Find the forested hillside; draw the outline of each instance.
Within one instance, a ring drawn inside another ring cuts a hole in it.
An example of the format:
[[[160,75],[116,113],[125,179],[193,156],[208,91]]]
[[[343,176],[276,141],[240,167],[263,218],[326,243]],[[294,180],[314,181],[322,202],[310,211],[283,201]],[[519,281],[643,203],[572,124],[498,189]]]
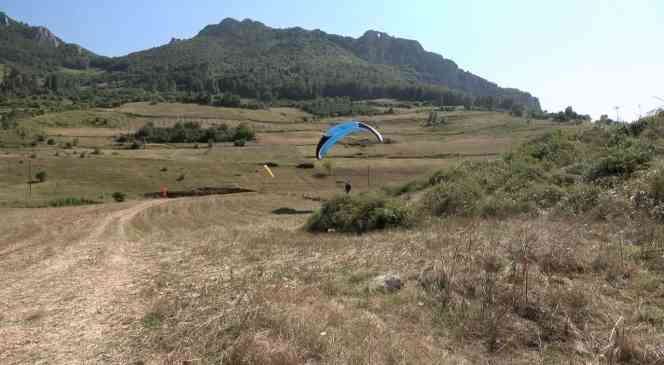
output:
[[[13,20],[4,13],[0,11],[0,63],[9,65],[23,72],[36,73],[42,73],[57,70],[62,67],[77,69],[85,69],[89,67],[91,60],[98,56],[74,44],[66,43],[44,27],[35,27]]]
[[[535,112],[540,112],[539,100],[528,93],[513,89],[506,89],[461,69],[452,61],[424,50],[418,42],[393,37],[381,32],[369,31],[357,39],[328,34],[318,30],[310,31],[299,28],[275,29],[256,21],[227,19],[218,24],[207,26],[191,39],[183,40],[174,39],[166,45],[116,58],[100,57],[78,46],[65,43],[44,27],[33,27],[15,21],[2,13],[0,17],[0,63],[5,65],[0,88],[5,95],[57,94],[88,105],[107,106],[130,101],[146,100],[156,95],[181,101],[213,104],[214,100],[244,97],[268,104],[276,100],[306,100],[324,97],[348,97],[353,100],[385,98],[429,102],[439,105],[474,105],[488,109],[520,106]]]

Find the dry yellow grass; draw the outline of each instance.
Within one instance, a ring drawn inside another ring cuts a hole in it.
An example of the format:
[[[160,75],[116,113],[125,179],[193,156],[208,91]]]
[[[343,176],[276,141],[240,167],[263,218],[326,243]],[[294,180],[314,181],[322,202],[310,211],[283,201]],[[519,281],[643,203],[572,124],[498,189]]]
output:
[[[202,106],[194,104],[162,103],[153,105],[146,102],[130,103],[117,108],[119,112],[142,116],[169,118],[189,118],[212,119],[239,121],[270,122],[280,123],[297,122],[301,122],[303,118],[310,117],[310,115],[297,109],[289,108],[273,108],[270,110],[254,110],[231,108],[206,106]]]
[[[620,237],[637,235],[640,227],[620,232],[626,222],[590,223],[541,217],[494,221],[445,220],[428,222],[413,230],[372,233],[360,236],[331,234],[313,235],[301,231],[306,215],[272,215],[275,208],[312,209],[318,204],[295,196],[253,193],[241,195],[155,201],[91,207],[37,210],[4,210],[0,240],[1,273],[7,285],[1,288],[0,362],[10,364],[27,362],[178,363],[189,361],[204,363],[378,363],[456,364],[463,363],[603,363],[607,349],[620,349],[615,356],[637,363],[653,360],[664,336],[660,296],[664,291],[657,273],[628,246],[620,257]],[[370,292],[365,288],[374,276],[390,272],[401,275],[405,288],[394,294]],[[620,316],[619,338],[610,334]]]
[[[364,147],[341,145],[332,150],[333,177],[313,177],[324,170],[319,163],[313,171],[294,168],[300,162],[312,162],[314,145],[331,120],[303,123],[298,112],[273,110],[258,113],[187,105],[131,104],[119,109],[134,127],[148,120],[173,124],[181,113],[211,123],[248,121],[259,130],[257,142],[241,148],[223,144],[195,149],[190,145],[152,146],[144,150],[112,150],[107,130],[73,128],[50,130],[57,138],[94,137],[76,150],[90,152],[93,141],[101,146],[101,155],[83,158],[68,151],[45,147],[5,150],[0,155],[0,200],[17,207],[23,199],[27,159],[32,160],[33,172],[43,168],[50,175],[45,183],[33,185],[33,199],[43,201],[71,195],[109,202],[112,191],[128,192],[132,202],[73,208],[43,209],[0,208],[0,308],[0,363],[177,363],[348,364],[601,363],[608,357],[641,364],[655,359],[663,337],[661,259],[639,257],[636,238],[626,246],[623,237],[639,237],[648,226],[630,221],[590,222],[522,217],[504,221],[431,220],[411,230],[380,232],[359,236],[335,234],[311,235],[301,229],[308,215],[273,215],[278,207],[308,211],[320,205],[312,199],[329,197],[340,190],[337,181],[352,177],[354,192],[413,180],[462,159],[490,159],[526,139],[554,128],[579,128],[514,118],[498,113],[450,113],[449,124],[433,130],[420,127],[426,112],[372,118],[374,124],[397,143]],[[174,191],[204,186],[237,185],[258,191],[246,194],[166,200],[142,200],[142,193],[157,191],[164,184]],[[400,274],[405,287],[391,295],[366,290],[373,276],[388,273]],[[278,163],[273,180],[260,167],[266,160]],[[366,174],[371,166],[371,188]]]

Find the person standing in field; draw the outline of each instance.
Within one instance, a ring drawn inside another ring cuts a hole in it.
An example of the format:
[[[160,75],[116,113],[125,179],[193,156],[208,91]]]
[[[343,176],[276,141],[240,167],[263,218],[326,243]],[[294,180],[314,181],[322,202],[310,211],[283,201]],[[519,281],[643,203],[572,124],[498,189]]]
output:
[[[346,194],[349,194],[351,190],[351,188],[352,188],[349,180],[348,179],[345,183],[345,190]]]

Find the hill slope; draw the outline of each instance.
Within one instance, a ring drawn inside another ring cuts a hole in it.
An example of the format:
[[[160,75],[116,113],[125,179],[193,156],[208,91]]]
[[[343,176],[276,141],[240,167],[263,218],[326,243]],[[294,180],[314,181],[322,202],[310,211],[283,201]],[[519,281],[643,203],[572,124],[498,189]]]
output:
[[[292,95],[284,95],[293,98],[318,96],[322,94],[335,94],[324,89],[345,83],[348,96],[372,97],[376,91],[366,89],[380,89],[382,85],[400,84],[439,85],[477,97],[513,98],[515,102],[536,110],[540,110],[539,101],[528,93],[513,89],[500,88],[496,84],[461,69],[452,61],[434,53],[428,52],[416,41],[396,38],[380,32],[369,31],[357,39],[328,34],[319,30],[309,31],[300,28],[276,29],[248,19],[240,21],[228,18],[218,24],[205,27],[197,36],[187,40],[173,40],[167,45],[136,53],[114,60],[115,70],[124,66],[127,71],[144,72],[151,70],[194,70],[219,77],[226,81],[219,86],[233,89],[246,95],[250,91],[263,89],[296,90]],[[347,87],[353,83],[361,84],[356,87]]]
[[[34,27],[14,20],[0,11],[0,63],[27,75],[24,79],[35,79],[65,68],[83,70],[92,67],[107,71],[90,79],[90,75],[78,74],[66,89],[72,89],[71,85],[109,85],[115,88],[133,88],[163,92],[183,91],[211,95],[230,92],[244,97],[270,101],[276,98],[296,100],[343,96],[359,99],[394,98],[405,100],[431,101],[448,105],[468,104],[481,98],[477,104],[491,108],[501,105],[507,110],[515,103],[536,111],[540,110],[539,100],[528,93],[513,89],[506,89],[460,68],[452,61],[434,53],[428,52],[416,41],[392,37],[382,32],[368,31],[358,39],[298,28],[278,29],[247,19],[240,21],[228,18],[217,24],[207,26],[191,39],[182,40],[174,39],[168,44],[116,58],[101,57],[74,44],[66,43],[44,27]],[[46,85],[52,91],[61,91],[66,82],[57,80]],[[29,90],[39,89],[34,81]]]
[[[10,65],[23,71],[38,72],[52,71],[64,67],[76,69],[83,69],[88,67],[91,59],[98,57],[91,52],[75,44],[66,43],[44,27],[34,27],[14,20],[0,11],[0,63]]]

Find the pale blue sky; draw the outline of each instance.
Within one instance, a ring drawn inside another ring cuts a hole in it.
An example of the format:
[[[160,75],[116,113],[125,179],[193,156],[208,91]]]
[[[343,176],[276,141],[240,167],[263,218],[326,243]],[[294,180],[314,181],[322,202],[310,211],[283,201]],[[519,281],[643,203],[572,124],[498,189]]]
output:
[[[274,27],[301,27],[357,37],[369,29],[381,30],[394,36],[419,40],[426,49],[452,59],[461,67],[506,87],[516,87],[530,92],[539,97],[544,109],[559,110],[569,105],[596,118],[604,112],[615,118],[614,106],[620,106],[622,119],[630,119],[639,114],[639,104],[644,113],[663,104],[652,96],[664,96],[664,0],[560,0],[556,1],[518,0],[476,0],[454,1],[437,0],[381,1],[339,0],[318,3],[314,1],[190,0],[141,1],[137,0],[92,1],[88,0],[0,0],[0,8],[13,18],[35,25],[45,25],[65,41],[77,43],[101,55],[116,56],[164,44],[172,37],[190,38],[206,25],[220,22],[224,17],[251,18]]]

